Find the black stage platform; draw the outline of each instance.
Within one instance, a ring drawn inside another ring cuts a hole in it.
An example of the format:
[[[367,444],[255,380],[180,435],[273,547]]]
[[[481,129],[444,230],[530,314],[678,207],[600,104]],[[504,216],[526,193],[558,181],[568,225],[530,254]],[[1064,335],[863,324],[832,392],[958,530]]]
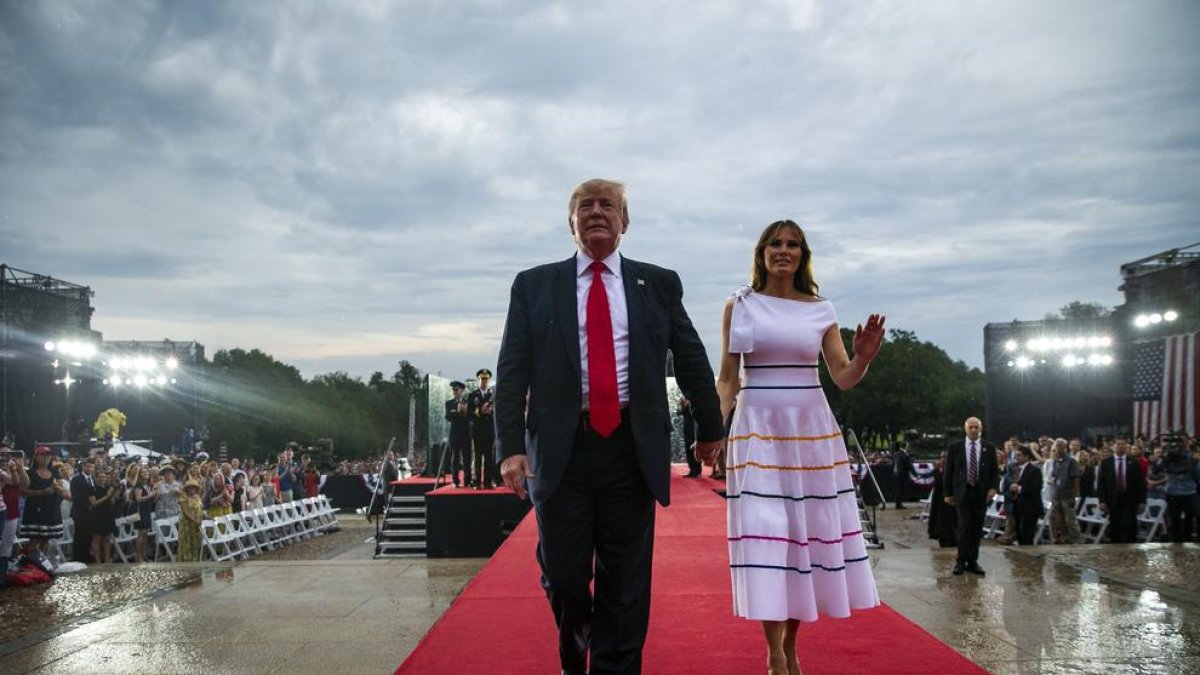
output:
[[[530,502],[520,499],[508,489],[477,490],[450,487],[424,492],[426,507],[426,555],[431,558],[488,557],[492,555],[507,535],[521,520],[531,508]]]

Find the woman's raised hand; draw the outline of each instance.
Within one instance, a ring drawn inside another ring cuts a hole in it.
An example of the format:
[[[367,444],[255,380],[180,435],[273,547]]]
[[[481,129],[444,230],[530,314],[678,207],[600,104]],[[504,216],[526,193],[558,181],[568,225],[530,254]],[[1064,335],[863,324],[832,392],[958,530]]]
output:
[[[862,358],[869,362],[878,354],[885,334],[885,316],[878,314],[871,314],[866,323],[865,327],[860,323],[856,328],[853,343],[854,354],[855,358]]]

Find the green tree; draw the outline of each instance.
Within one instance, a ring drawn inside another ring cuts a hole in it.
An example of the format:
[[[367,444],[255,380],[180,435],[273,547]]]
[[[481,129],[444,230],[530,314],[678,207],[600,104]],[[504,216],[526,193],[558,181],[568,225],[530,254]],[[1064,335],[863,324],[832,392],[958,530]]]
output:
[[[894,438],[901,430],[914,429],[940,432],[959,425],[966,416],[983,414],[983,373],[949,357],[942,349],[931,343],[919,340],[913,331],[892,328],[879,354],[873,362],[867,375],[857,386],[848,391],[841,391],[825,377],[823,386],[830,404],[841,424],[854,429],[863,437]],[[848,352],[852,353],[853,329],[844,328],[841,333]]]
[[[1111,310],[1100,303],[1073,301],[1060,308],[1058,313],[1050,313],[1045,316],[1045,320],[1082,320],[1103,318],[1109,316]]]

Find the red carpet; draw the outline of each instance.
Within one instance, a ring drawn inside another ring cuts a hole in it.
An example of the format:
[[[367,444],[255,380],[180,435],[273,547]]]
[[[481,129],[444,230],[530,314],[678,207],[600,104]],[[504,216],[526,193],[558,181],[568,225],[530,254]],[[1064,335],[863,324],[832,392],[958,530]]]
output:
[[[759,624],[732,617],[725,530],[725,505],[712,489],[724,485],[710,480],[676,478],[672,485],[672,506],[658,510],[651,623],[642,668],[647,675],[740,675],[765,672],[765,652]],[[526,675],[558,673],[555,630],[546,599],[538,584],[539,574],[535,559],[536,523],[531,512],[422,640],[395,673],[415,675],[452,675],[475,673]],[[842,619],[827,619],[800,626],[800,662],[807,675],[871,672],[893,675],[939,673],[987,673],[980,668],[886,605]]]

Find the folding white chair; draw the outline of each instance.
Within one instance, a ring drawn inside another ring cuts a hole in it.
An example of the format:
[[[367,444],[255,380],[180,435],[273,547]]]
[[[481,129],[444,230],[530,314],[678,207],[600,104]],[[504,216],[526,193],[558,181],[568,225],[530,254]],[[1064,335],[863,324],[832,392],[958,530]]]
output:
[[[249,535],[253,538],[257,545],[259,551],[274,550],[276,547],[270,536],[270,527],[265,517],[265,511],[259,508],[242,511],[242,516],[244,524],[248,531]]]
[[[923,498],[918,501],[922,508],[919,518],[922,521],[928,521],[931,511],[931,497],[932,491]]]
[[[1095,544],[1101,543],[1109,525],[1108,516],[1100,511],[1098,498],[1090,497],[1083,500],[1077,517],[1081,536]]]
[[[203,520],[201,527],[201,541],[203,550],[207,551],[211,559],[215,561],[231,560],[245,554],[237,544],[236,538],[230,535],[231,529],[228,524],[227,516],[218,516],[217,518]]]
[[[244,512],[236,512],[226,516],[229,525],[231,537],[235,538],[240,548],[246,553],[262,554],[262,550],[252,530],[252,526],[248,523]]]
[[[269,530],[272,536],[272,540],[278,544],[285,545],[296,539],[297,535],[294,526],[289,520],[283,503],[279,503],[265,510],[270,524]]]
[[[995,538],[1004,533],[1006,516],[1003,511],[1003,507],[1004,501],[1002,496],[997,493],[985,511],[983,531],[985,537]]]
[[[137,536],[136,526],[133,516],[123,516],[115,520],[116,533],[112,541],[112,550],[122,562],[128,563],[135,559],[134,547]]]
[[[1144,543],[1154,542],[1158,536],[1160,532],[1165,532],[1165,526],[1166,500],[1152,498],[1147,500],[1146,506],[1142,513],[1137,515],[1137,523],[1139,531],[1139,540]]]
[[[308,539],[310,535],[305,530],[303,525],[301,512],[298,506],[298,502],[286,502],[281,505],[284,523],[286,527],[290,529],[291,535],[290,539],[295,540],[301,540]]]
[[[154,520],[152,531],[156,540],[154,556],[155,560],[159,560],[159,551],[164,552],[168,560],[175,562],[178,548],[179,533],[178,526],[180,516],[172,516],[172,517]]]
[[[75,529],[73,518],[66,517],[63,521],[63,534],[60,538],[50,541],[51,555],[56,564],[61,564],[67,561],[73,550]]]
[[[1052,503],[1048,501],[1043,501],[1044,515],[1038,519],[1036,532],[1034,538],[1034,544],[1054,544],[1054,532],[1050,516],[1052,509]]]

